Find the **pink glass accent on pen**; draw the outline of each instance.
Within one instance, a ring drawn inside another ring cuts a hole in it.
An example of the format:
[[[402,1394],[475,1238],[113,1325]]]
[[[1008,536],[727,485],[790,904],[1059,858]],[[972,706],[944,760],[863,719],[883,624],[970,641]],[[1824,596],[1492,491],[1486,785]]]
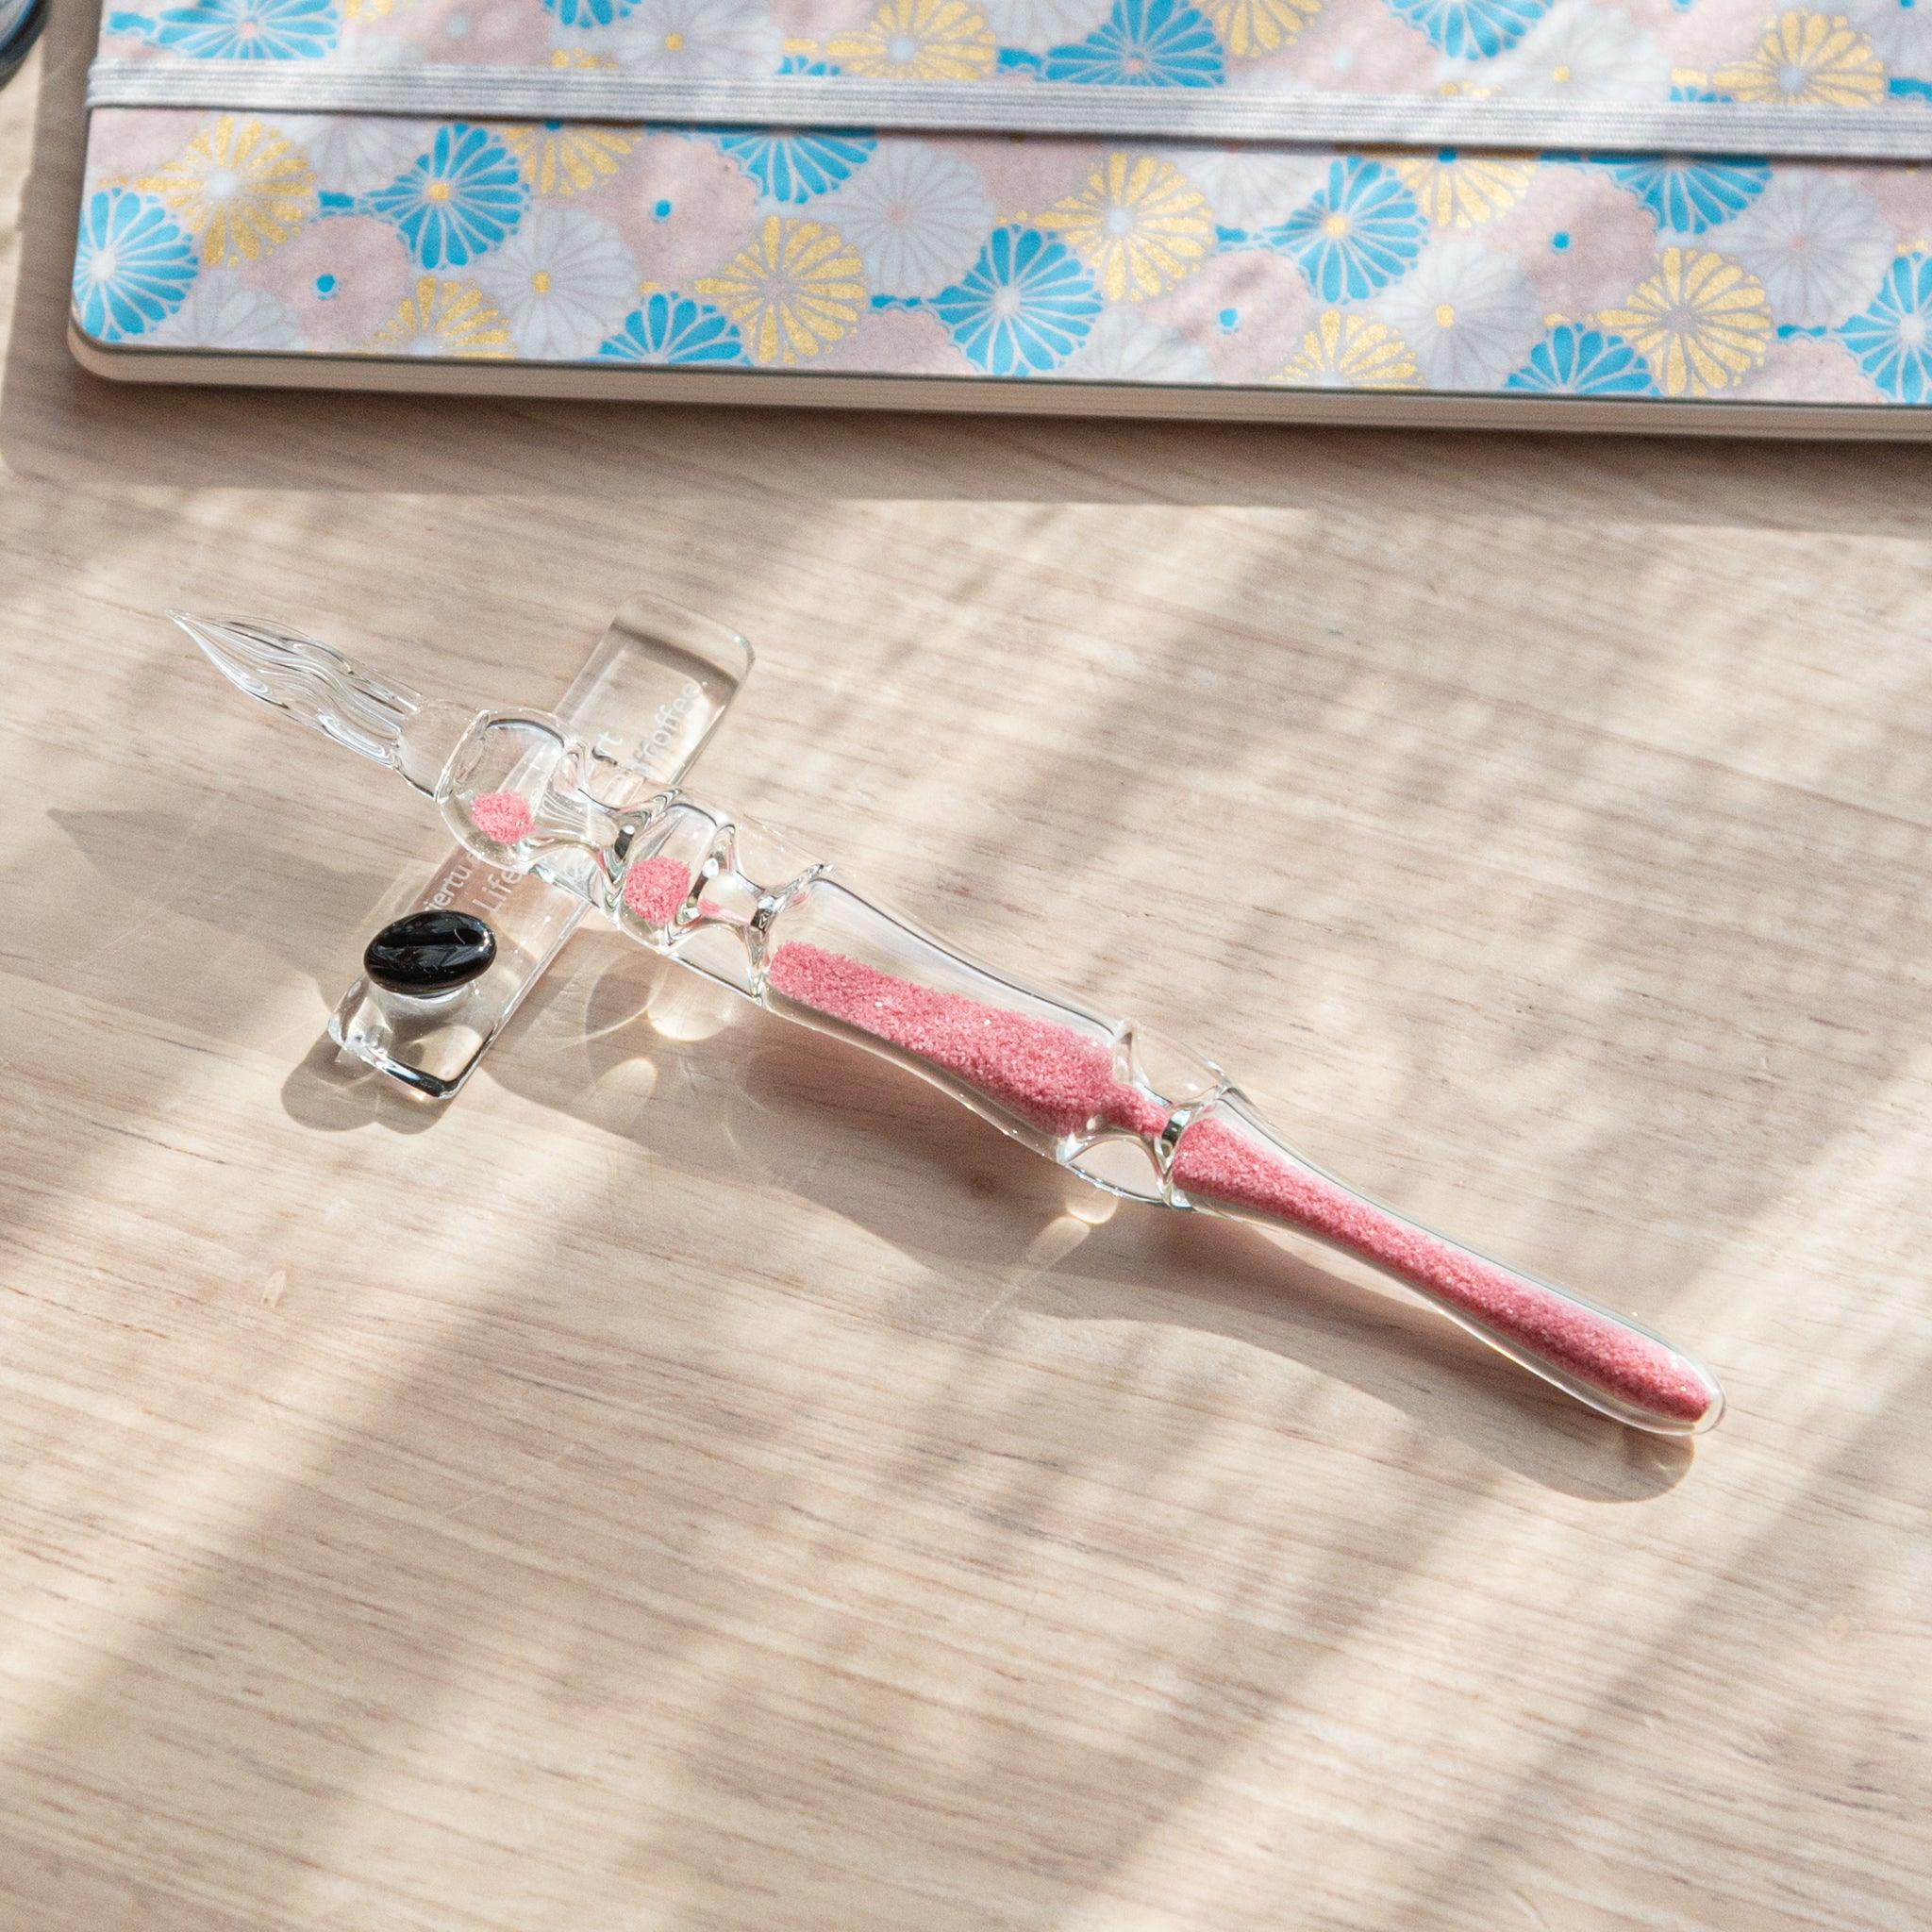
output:
[[[1624,1404],[1689,1428],[1704,1422],[1716,1391],[1707,1375],[1675,1350],[1571,1298],[1414,1225],[1303,1162],[1254,1143],[1222,1120],[1203,1117],[1185,1126],[1175,1141],[1169,1173],[1190,1200],[1223,1203],[1345,1250],[1457,1307]],[[803,942],[781,947],[770,963],[769,984],[786,996],[922,1057],[1057,1133],[1070,1136],[1111,1126],[1158,1141],[1169,1126],[1171,1111],[1116,1076],[1110,1056],[1063,1028],[954,995],[927,991]]]

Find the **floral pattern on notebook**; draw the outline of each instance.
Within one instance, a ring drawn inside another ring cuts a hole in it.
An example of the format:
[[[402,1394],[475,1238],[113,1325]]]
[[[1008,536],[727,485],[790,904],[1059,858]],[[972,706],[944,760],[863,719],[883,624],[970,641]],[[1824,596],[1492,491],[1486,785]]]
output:
[[[181,60],[296,60],[402,66],[423,64],[581,66],[690,79],[763,78],[789,71],[919,83],[1048,82],[1122,87],[1438,94],[1608,103],[1660,102],[1688,94],[1756,105],[1864,108],[1932,97],[1932,7],[1916,0],[1846,0],[1846,5],[1769,7],[1759,0],[142,0],[107,9],[103,47],[118,55]]]
[[[384,117],[108,108],[93,115],[73,299],[79,327],[98,341],[243,353],[399,356],[1040,380],[1918,405],[1932,401],[1932,175],[1881,164],[1458,152],[1357,152],[875,132],[402,121]],[[774,9],[731,0],[191,0],[109,13],[103,46],[193,59],[495,60],[712,75],[857,74],[957,81],[1011,74],[1139,86],[1292,85],[1320,50],[1331,81],[1462,89],[1477,65],[1495,92],[1576,88],[1591,98],[1730,99],[1883,107],[1932,72],[1931,41],[1893,0],[1850,14],[1742,11],[1729,0],[1629,10],[1554,0],[1374,0],[1374,33],[1324,34],[1364,14],[1365,0],[826,0]]]

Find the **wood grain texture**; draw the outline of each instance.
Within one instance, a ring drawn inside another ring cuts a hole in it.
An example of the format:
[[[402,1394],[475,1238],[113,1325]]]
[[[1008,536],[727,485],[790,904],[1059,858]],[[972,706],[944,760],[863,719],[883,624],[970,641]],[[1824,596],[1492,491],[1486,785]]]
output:
[[[62,332],[91,22],[71,8],[0,108],[0,792],[7,829],[1,927],[0,1925],[47,1932],[416,1932],[416,1928],[1440,1932],[1913,1932],[1929,1923],[1926,1457],[1932,1252],[1932,675],[1923,640],[1929,458],[1899,450],[1339,435],[115,391],[69,366]],[[1097,1226],[1070,1214],[1061,1178],[907,1079],[746,1012],[724,1024],[612,940],[582,937],[458,1105],[429,1114],[338,1070],[314,1041],[385,891],[436,843],[404,793],[225,694],[156,615],[172,602],[286,616],[425,685],[547,703],[625,591],[645,584],[740,625],[763,655],[705,780],[1022,972],[1091,992],[1218,1055],[1331,1165],[1463,1236],[1629,1308],[1708,1357],[1733,1408],[1694,1456],[1583,1414],[1396,1296],[1242,1230],[1125,1209]]]

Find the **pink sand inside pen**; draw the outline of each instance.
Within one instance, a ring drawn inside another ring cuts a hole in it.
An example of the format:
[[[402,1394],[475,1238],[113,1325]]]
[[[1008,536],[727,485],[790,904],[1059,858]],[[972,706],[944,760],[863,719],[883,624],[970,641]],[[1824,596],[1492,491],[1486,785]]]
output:
[[[668,925],[675,917],[689,890],[691,876],[689,868],[671,857],[660,855],[639,861],[625,872],[623,888],[624,904],[639,918],[653,925]],[[535,821],[532,808],[523,795],[511,791],[501,791],[478,796],[470,806],[471,820],[486,837],[505,845],[516,845],[529,833]]]
[[[469,808],[472,821],[486,837],[508,847],[517,844],[528,834],[534,822],[532,808],[523,796],[511,791],[502,791],[479,796]]]
[[[1172,1177],[1188,1196],[1255,1212],[1339,1246],[1432,1293],[1580,1380],[1660,1420],[1694,1424],[1708,1413],[1716,1392],[1695,1367],[1665,1344],[1400,1219],[1223,1119],[1206,1116],[1184,1128],[1175,1151]],[[1168,1109],[1115,1074],[1111,1046],[1056,1022],[920,985],[806,941],[781,945],[768,961],[768,983],[781,996],[853,1027],[943,1071],[1028,1125],[1057,1137],[1080,1136],[1107,1126],[1154,1138],[1169,1124]],[[669,925],[689,892],[691,874],[681,862],[662,855],[635,863],[624,877],[624,903],[649,924]],[[513,792],[478,799],[472,811],[491,838],[517,825],[509,843],[528,829],[529,807]]]
[[[1409,1224],[1221,1120],[1208,1117],[1186,1126],[1174,1154],[1174,1179],[1188,1195],[1258,1212],[1345,1249],[1433,1293],[1587,1383],[1653,1415],[1690,1424],[1706,1416],[1715,1393],[1697,1371],[1674,1351],[1547,1288]],[[908,982],[813,944],[796,941],[780,946],[769,963],[769,984],[783,995],[942,1069],[1023,1121],[1054,1136],[1083,1134],[1101,1124],[1156,1136],[1167,1126],[1168,1110],[1114,1075],[1110,1048],[1062,1024]]]
[[[668,926],[676,916],[690,890],[691,870],[674,858],[660,855],[634,863],[625,873],[623,888],[623,901],[628,909],[646,924],[657,926]]]

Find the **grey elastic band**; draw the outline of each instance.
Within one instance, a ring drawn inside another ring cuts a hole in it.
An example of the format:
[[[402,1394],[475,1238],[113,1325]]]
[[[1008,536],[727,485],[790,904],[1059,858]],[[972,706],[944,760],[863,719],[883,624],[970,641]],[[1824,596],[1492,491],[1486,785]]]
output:
[[[1897,161],[1932,159],[1932,108],[1895,103],[1871,109],[1764,108],[1724,102],[1677,102],[1649,106],[1329,92],[1279,94],[1245,90],[1110,87],[1045,82],[906,82],[838,75],[764,79],[671,79],[597,71],[437,65],[403,70],[319,63],[97,59],[90,71],[89,106],[376,114],[418,118],[873,129],[1082,137],[1145,142],[1191,140],[1314,146],[1753,156]]]

